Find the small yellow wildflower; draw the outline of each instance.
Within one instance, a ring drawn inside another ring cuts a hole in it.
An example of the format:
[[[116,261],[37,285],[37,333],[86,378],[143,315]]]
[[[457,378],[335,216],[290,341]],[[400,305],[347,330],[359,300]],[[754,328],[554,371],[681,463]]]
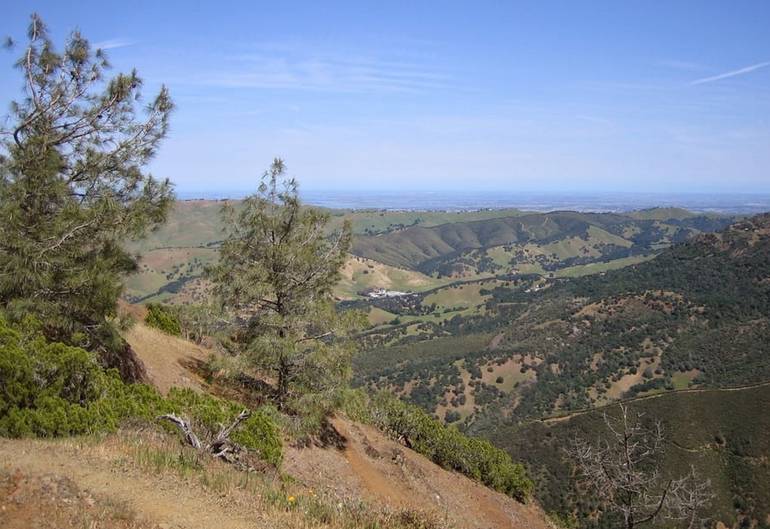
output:
[[[296,498],[294,496],[290,495],[289,497],[288,495],[287,501],[291,504],[295,503],[296,502]]]

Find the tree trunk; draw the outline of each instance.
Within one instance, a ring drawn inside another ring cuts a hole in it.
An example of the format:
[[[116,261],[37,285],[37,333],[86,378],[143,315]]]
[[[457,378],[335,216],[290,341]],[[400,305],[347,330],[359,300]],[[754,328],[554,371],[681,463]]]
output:
[[[284,404],[289,392],[288,383],[289,382],[290,368],[289,364],[282,357],[279,362],[277,373],[278,377],[277,384],[276,395],[278,403],[281,407]]]

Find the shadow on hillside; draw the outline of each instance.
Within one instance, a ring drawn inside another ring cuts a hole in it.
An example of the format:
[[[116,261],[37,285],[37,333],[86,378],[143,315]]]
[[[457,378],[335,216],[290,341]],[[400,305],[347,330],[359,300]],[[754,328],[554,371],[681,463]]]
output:
[[[238,401],[250,407],[255,408],[268,403],[275,390],[273,386],[263,380],[246,373],[240,373],[227,383],[219,383],[207,362],[197,358],[189,357],[178,362],[181,366],[208,383],[210,392],[220,397]],[[338,431],[328,419],[324,419],[317,434],[303,440],[301,444],[308,447],[312,445],[322,448],[334,448],[338,450],[343,450],[347,447],[348,439]]]

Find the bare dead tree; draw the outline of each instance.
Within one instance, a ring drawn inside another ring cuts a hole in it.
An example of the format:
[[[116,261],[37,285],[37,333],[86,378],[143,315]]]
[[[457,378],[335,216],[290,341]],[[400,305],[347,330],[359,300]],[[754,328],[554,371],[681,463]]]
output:
[[[215,457],[231,463],[236,462],[238,454],[243,451],[242,447],[229,439],[230,434],[245,420],[251,416],[251,412],[247,410],[243,410],[234,420],[230,425],[222,425],[218,434],[211,442],[204,444],[195,433],[189,421],[173,413],[158,416],[158,420],[163,420],[171,422],[179,428],[183,434],[187,443],[195,449],[209,454]]]
[[[711,504],[714,497],[710,480],[702,480],[696,473],[694,466],[691,466],[690,472],[682,478],[674,482],[670,491],[671,501],[670,511],[668,515],[670,519],[682,521],[687,524],[687,529],[694,529],[704,526],[709,518],[702,516],[703,509]]]
[[[695,528],[700,513],[710,500],[710,482],[699,482],[694,472],[680,479],[664,479],[661,472],[662,456],[664,452],[664,436],[660,421],[648,426],[643,423],[643,414],[630,413],[628,407],[621,403],[619,417],[613,417],[605,413],[604,420],[609,434],[593,443],[578,438],[569,452],[575,461],[586,488],[592,492],[608,510],[618,513],[624,521],[624,528],[631,529],[649,523],[663,515],[676,520],[687,520],[690,529]]]

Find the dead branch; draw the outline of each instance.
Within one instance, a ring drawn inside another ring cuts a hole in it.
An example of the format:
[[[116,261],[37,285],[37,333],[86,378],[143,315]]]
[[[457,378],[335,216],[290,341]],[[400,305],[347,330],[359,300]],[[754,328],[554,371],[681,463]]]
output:
[[[229,440],[229,436],[234,429],[243,421],[247,419],[251,416],[251,411],[244,409],[229,426],[223,426],[217,436],[207,447],[207,451],[216,457],[232,462],[231,456],[236,454],[241,451],[241,447]]]
[[[189,422],[179,417],[173,413],[158,416],[158,420],[166,420],[178,426],[184,435],[187,442],[193,447],[198,450],[202,449],[202,444],[190,426]]]
[[[628,408],[621,403],[618,417],[603,414],[607,434],[593,443],[577,438],[568,452],[574,460],[580,477],[589,491],[608,508],[622,516],[625,529],[632,529],[653,522],[661,517],[688,522],[690,529],[694,529],[701,520],[700,513],[711,499],[710,484],[698,478],[693,470],[685,478],[664,480],[661,468],[663,463],[664,437],[661,424],[656,421],[652,427],[643,424],[641,413],[630,413]]]
[[[183,433],[188,444],[197,450],[209,453],[211,456],[233,463],[238,453],[243,451],[242,447],[229,439],[230,434],[244,421],[248,419],[252,414],[249,410],[243,409],[230,425],[222,426],[217,436],[209,443],[204,446],[192,429],[189,422],[182,418],[172,413],[159,416],[157,420],[166,420],[176,425]]]

